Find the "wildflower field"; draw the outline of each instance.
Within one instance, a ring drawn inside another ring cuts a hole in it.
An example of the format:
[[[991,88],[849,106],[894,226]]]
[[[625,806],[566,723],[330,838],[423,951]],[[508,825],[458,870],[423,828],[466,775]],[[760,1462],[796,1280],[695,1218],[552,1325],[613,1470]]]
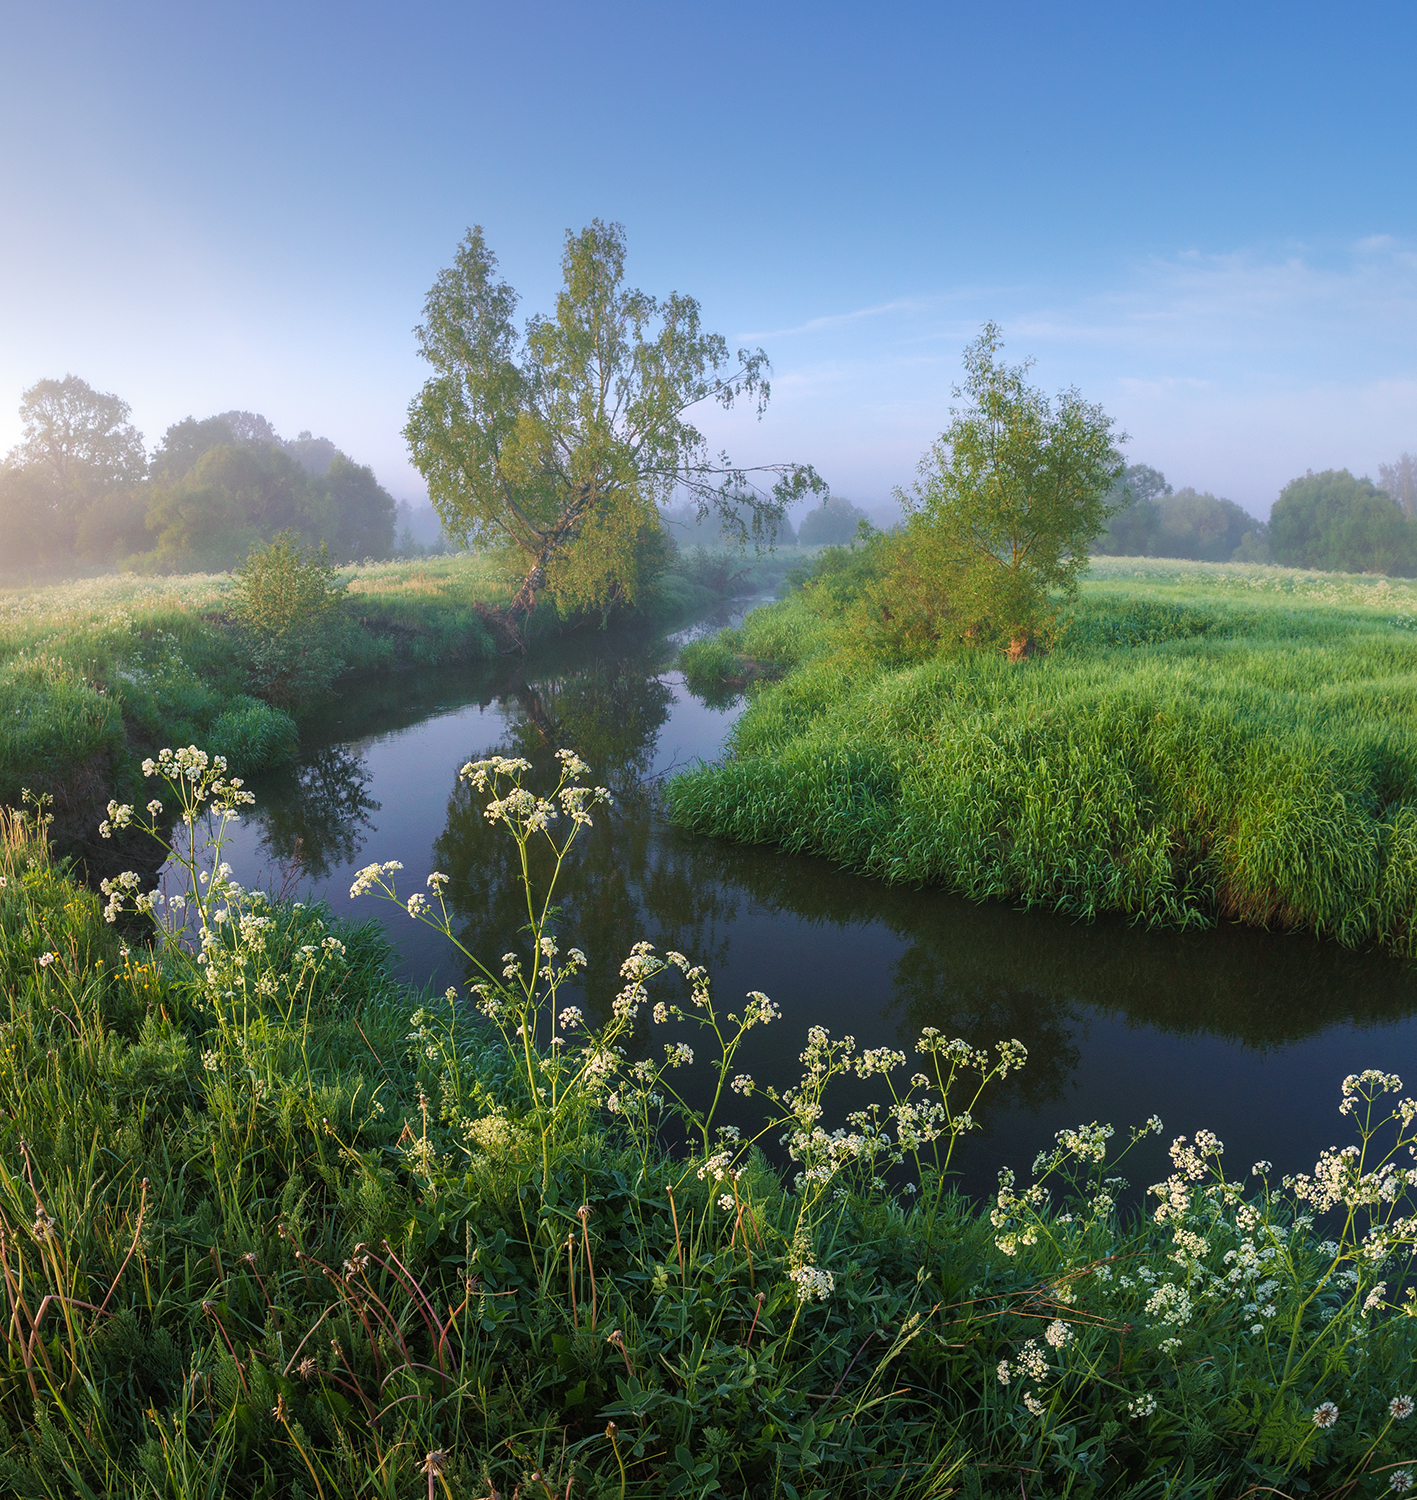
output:
[[[1405,955],[1417,948],[1417,585],[1402,581],[1247,565],[1098,558],[1048,652],[1014,664],[991,652],[962,649],[891,664],[853,642],[838,595],[811,583],[749,616],[741,629],[690,647],[683,658],[691,687],[720,701],[748,682],[748,703],[723,764],[687,772],[669,786],[671,816],[695,831],[815,853],[877,878],[1053,907],[1082,916],[1118,910],[1143,921],[1193,927],[1226,917],[1269,926],[1305,928],[1349,944],[1378,943]]]
[[[85,892],[52,860],[40,811],[5,815],[0,834],[0,1492],[21,1496],[588,1498],[1403,1494],[1417,1466],[1412,1281],[1415,1102],[1382,1071],[1334,1081],[1335,1126],[1353,1143],[1324,1154],[1311,1174],[1277,1181],[1265,1163],[1231,1165],[1208,1132],[1173,1140],[1170,1175],[1149,1190],[1144,1214],[1118,1209],[1126,1147],[1163,1124],[1079,1125],[1044,1143],[1027,1183],[1004,1176],[993,1201],[977,1206],[950,1191],[950,1153],[995,1081],[1029,1062],[1017,1041],[923,1035],[894,1050],[807,1030],[799,1084],[779,1093],[753,1080],[755,1037],[784,1022],[766,994],[724,1003],[692,956],[634,945],[613,995],[580,988],[593,935],[558,931],[556,881],[582,829],[614,812],[575,754],[473,762],[461,774],[525,873],[526,920],[495,971],[468,957],[467,984],[437,999],[392,984],[379,930],[235,886],[221,853],[227,825],[252,799],[223,763],[194,748],[148,759],[141,803],[110,805],[106,830],[163,839],[181,877],[158,891],[126,873]],[[374,862],[354,884],[456,941],[443,904],[444,875]],[[730,1091],[761,1113],[756,1133],[719,1125],[714,1111]],[[849,1075],[876,1087],[876,1101],[840,1119],[834,1088]]]

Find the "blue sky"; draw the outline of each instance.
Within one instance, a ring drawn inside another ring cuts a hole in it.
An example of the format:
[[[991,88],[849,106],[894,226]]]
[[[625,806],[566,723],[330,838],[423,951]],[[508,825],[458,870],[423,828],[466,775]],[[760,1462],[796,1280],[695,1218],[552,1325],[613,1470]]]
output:
[[[469,224],[480,223],[529,313],[553,299],[563,233],[597,216],[626,224],[632,283],[698,296],[709,328],[766,348],[774,366],[774,400],[762,424],[735,415],[705,424],[748,461],[807,460],[853,500],[884,501],[946,421],[961,348],[987,317],[1002,323],[1010,357],[1034,356],[1042,385],[1077,385],[1131,433],[1129,456],[1265,514],[1284,481],[1310,467],[1367,471],[1417,443],[1417,116],[1411,75],[1417,8],[1400,5],[685,4],[94,5],[0,1],[0,451],[17,439],[19,393],[37,378],[71,371],[126,398],[151,445],[171,421],[237,406],[264,412],[284,434],[310,427],[370,464],[398,497],[421,495],[399,432],[422,373],[411,335],[425,291]]]

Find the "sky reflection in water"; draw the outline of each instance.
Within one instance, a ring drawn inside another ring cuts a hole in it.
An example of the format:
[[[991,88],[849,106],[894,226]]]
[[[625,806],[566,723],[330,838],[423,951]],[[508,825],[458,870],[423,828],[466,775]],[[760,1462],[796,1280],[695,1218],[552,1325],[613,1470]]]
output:
[[[345,694],[315,726],[297,768],[259,784],[257,813],[237,832],[229,854],[239,880],[327,898],[337,914],[381,919],[399,948],[404,977],[438,990],[467,983],[463,960],[441,937],[373,899],[348,900],[353,870],[374,859],[403,861],[405,893],[422,887],[430,868],[446,871],[462,941],[486,961],[497,961],[527,917],[508,840],[488,825],[456,771],[467,761],[493,753],[525,755],[549,776],[556,747],[577,748],[618,803],[581,842],[564,880],[562,935],[590,956],[582,1004],[600,1015],[619,986],[618,965],[635,940],[676,948],[708,966],[722,1007],[759,988],[782,1005],[784,1020],[755,1035],[739,1063],[762,1081],[792,1082],[808,1025],[907,1050],[924,1025],[980,1043],[1015,1035],[1030,1048],[1030,1062],[978,1111],[985,1127],[956,1160],[971,1191],[988,1193],[1002,1164],[1022,1170],[1061,1127],[1098,1119],[1123,1127],[1159,1113],[1167,1131],[1138,1150],[1128,1175],[1143,1185],[1163,1176],[1165,1142],[1208,1126],[1226,1142],[1227,1171],[1242,1174],[1261,1156],[1282,1170],[1307,1169],[1322,1146],[1348,1143],[1336,1108],[1341,1077],[1370,1065],[1417,1076],[1417,972],[1379,954],[1356,954],[1306,938],[1227,927],[1203,933],[1152,933],[1109,919],[1085,926],[1053,915],[865,882],[813,859],[691,838],[670,827],[654,803],[657,780],[699,757],[714,759],[735,713],[698,704],[673,670],[674,639],[583,639],[523,661],[400,676]],[[843,1086],[838,1121],[867,1098],[866,1085]],[[724,1119],[756,1124],[736,1095]]]

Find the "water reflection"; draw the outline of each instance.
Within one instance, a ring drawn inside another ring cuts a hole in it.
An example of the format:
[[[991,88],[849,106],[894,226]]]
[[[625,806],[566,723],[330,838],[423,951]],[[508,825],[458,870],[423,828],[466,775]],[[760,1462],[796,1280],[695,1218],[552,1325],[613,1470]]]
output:
[[[412,889],[435,867],[450,875],[449,899],[462,942],[494,969],[527,922],[515,853],[456,775],[463,762],[495,753],[526,756],[542,780],[555,776],[554,750],[575,747],[617,798],[578,844],[560,887],[559,931],[590,957],[581,1004],[601,1016],[620,985],[619,962],[640,938],[708,965],[724,1005],[762,988],[784,1008],[784,1021],[760,1034],[749,1068],[764,1081],[792,1082],[807,1025],[854,1033],[862,1045],[910,1046],[926,1025],[979,1042],[1016,1036],[1030,1048],[1030,1064],[984,1105],[986,1132],[965,1155],[967,1185],[984,1192],[1000,1162],[1024,1167],[1054,1129],[1086,1119],[1138,1122],[1157,1110],[1175,1131],[1214,1127],[1245,1162],[1263,1154],[1284,1167],[1311,1166],[1316,1147],[1345,1139],[1332,1105],[1339,1078],[1368,1064],[1409,1071],[1417,1061],[1417,986],[1407,965],[1303,938],[1228,927],[1209,933],[1155,933],[1104,919],[1086,927],[1056,916],[864,882],[816,860],[692,838],[668,826],[656,806],[655,778],[696,755],[715,759],[730,716],[690,699],[672,669],[673,641],[618,636],[568,643],[529,659],[386,679],[349,692],[295,773],[259,786],[259,811],[235,841],[238,879],[277,882],[284,862],[343,914],[382,917],[404,956],[406,977],[441,988],[471,978],[444,941],[389,910],[345,898],[354,867],[371,859],[401,858]]]
[[[372,778],[365,758],[342,744],[318,746],[278,782],[273,782],[255,815],[261,829],[261,842],[273,862],[289,873],[289,879],[324,880],[335,866],[354,863],[374,828],[369,815],[380,810],[382,804],[367,793]]]

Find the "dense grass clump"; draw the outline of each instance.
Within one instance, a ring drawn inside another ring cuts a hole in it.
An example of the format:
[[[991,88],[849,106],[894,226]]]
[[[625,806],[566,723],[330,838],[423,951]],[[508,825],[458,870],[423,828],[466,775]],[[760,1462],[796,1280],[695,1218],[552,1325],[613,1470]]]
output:
[[[725,1016],[689,958],[635,946],[618,993],[564,1003],[584,957],[555,930],[554,886],[527,889],[530,924],[502,969],[437,1002],[392,985],[378,931],[238,889],[219,869],[224,819],[244,797],[204,755],[163,752],[147,790],[181,817],[187,890],[159,899],[120,877],[106,891],[118,923],[158,914],[166,942],[126,937],[52,860],[36,823],[4,815],[0,846],[0,1492],[21,1497],[451,1497],[937,1497],[1029,1494],[1239,1496],[1256,1490],[1385,1495],[1411,1467],[1413,1320],[1401,1315],[1413,1246],[1407,1155],[1416,1108],[1384,1073],[1346,1080],[1341,1097],[1362,1142],[1357,1158],[1327,1154],[1310,1179],[1226,1178],[1214,1137],[1179,1138],[1149,1217],[1119,1214],[1110,1126],[1062,1131],[1024,1187],[1008,1177],[983,1211],[948,1191],[949,1154],[983,1089],[1027,1059],[1014,1041],[984,1051],[927,1030],[912,1057],[809,1031],[801,1084],[779,1097],[751,1080],[751,1033],[776,1017],[765,995]],[[524,859],[531,843],[559,870],[585,817],[607,813],[570,755],[550,797],[524,784],[526,762],[493,759],[463,773]],[[681,1069],[695,1067],[762,1106],[765,1128],[749,1140],[682,1102]],[[395,865],[371,865],[356,882],[451,936],[437,872],[399,898]],[[847,1072],[879,1083],[878,1104],[835,1126],[832,1082]],[[215,841],[203,848],[202,807],[216,809]],[[145,821],[122,806],[115,826]]]
[[[1417,953],[1417,592],[1407,585],[1263,568],[1106,561],[1061,625],[1059,645],[1049,654],[1014,664],[991,652],[958,650],[889,668],[854,647],[840,616],[806,590],[750,616],[739,637],[701,646],[706,666],[750,652],[748,639],[778,642],[783,681],[758,687],[733,734],[727,761],[681,775],[668,788],[672,816],[697,831],[826,855],[852,869],[891,881],[941,885],[973,897],[1023,900],[1086,916],[1108,910],[1182,927],[1228,916]]]

